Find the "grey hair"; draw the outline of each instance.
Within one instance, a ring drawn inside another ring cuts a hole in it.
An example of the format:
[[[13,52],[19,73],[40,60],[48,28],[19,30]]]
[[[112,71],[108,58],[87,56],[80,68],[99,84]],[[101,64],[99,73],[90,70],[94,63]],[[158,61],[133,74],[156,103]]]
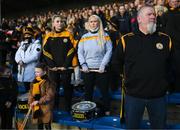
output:
[[[150,5],[146,5],[144,6],[143,6],[139,9],[137,13],[137,17],[139,17],[142,13],[144,10],[144,9],[149,8],[154,8],[154,7]]]

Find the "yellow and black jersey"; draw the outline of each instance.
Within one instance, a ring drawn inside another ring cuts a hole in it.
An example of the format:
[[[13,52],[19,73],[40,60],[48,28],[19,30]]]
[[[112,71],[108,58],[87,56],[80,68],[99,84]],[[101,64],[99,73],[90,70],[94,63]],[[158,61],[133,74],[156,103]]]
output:
[[[121,37],[120,43],[118,45],[114,55],[112,63],[119,72],[120,70],[122,74],[123,72],[125,76],[125,82],[127,93],[129,95],[141,98],[153,98],[160,97],[164,95],[165,95],[168,85],[168,77],[169,67],[171,52],[172,45],[170,37],[164,33],[158,32],[151,34],[146,35],[139,31],[133,33],[129,33]]]
[[[44,59],[48,66],[51,67],[65,67],[65,68],[73,66],[72,65],[72,60],[74,56],[74,51],[75,51],[73,46],[74,42],[74,38],[73,38],[72,34],[67,31],[62,31],[64,32],[54,33],[56,32],[51,32],[46,35],[44,39],[43,46],[43,51]]]

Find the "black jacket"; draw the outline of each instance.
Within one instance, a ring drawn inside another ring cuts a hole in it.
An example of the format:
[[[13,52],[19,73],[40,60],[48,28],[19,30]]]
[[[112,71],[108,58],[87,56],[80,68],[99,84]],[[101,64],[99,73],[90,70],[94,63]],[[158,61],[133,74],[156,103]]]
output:
[[[64,68],[71,67],[72,65],[72,60],[74,56],[75,51],[73,47],[74,38],[73,37],[68,31],[62,31],[64,32],[56,33],[52,32],[46,35],[45,39],[44,40],[43,47],[43,51],[44,59],[46,63],[49,67],[66,67]]]
[[[166,12],[163,16],[163,20],[162,20],[165,33],[166,33],[172,38],[173,46],[174,44],[173,60],[173,64],[172,69],[173,67],[174,72],[173,72],[175,76],[173,78],[174,81],[173,86],[173,91],[177,91],[180,92],[180,86],[179,88],[180,84],[180,7],[176,7],[178,8],[169,8],[168,12]]]
[[[114,67],[118,72],[123,73],[124,73],[125,79],[126,93],[129,95],[141,98],[149,99],[150,98],[155,98],[160,97],[166,94],[166,91],[169,84],[168,82],[169,62],[171,47],[172,44],[169,36],[163,33],[158,32],[151,35],[150,34],[146,35],[142,33],[139,31],[133,33],[129,33],[123,36],[122,37],[119,44],[118,45],[115,54],[114,54],[112,63]]]
[[[130,18],[129,14],[125,12],[123,16],[122,16],[119,14],[118,14],[111,19],[111,20],[117,27],[119,32],[124,35],[125,34],[130,32],[131,31],[131,27]]]
[[[17,95],[18,93],[17,84],[15,80],[11,78],[1,77],[0,78],[0,104],[1,108],[4,107],[6,102],[8,101],[12,103],[12,106],[15,106],[16,105]]]
[[[164,13],[162,17],[163,26],[164,28],[164,32],[168,34],[172,39],[174,46],[180,50],[180,7],[178,7],[174,9],[173,8],[169,8],[168,12]]]

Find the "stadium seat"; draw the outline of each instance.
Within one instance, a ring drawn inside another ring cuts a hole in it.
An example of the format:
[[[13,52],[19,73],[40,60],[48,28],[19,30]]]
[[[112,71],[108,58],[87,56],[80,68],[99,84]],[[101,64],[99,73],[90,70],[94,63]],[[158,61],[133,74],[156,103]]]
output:
[[[109,129],[118,130],[126,128],[124,126],[120,124],[120,118],[115,116],[110,116],[108,117],[107,115],[106,117],[102,117],[98,118],[93,121],[93,129]]]
[[[168,94],[168,103],[180,104],[180,93],[171,93],[173,94]]]

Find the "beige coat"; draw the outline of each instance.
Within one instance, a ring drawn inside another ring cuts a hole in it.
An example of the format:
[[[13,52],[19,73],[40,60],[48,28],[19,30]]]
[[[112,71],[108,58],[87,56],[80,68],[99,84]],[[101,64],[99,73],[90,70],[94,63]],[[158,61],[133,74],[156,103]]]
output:
[[[46,80],[45,81],[44,80],[40,86],[41,90],[40,94],[41,92],[41,97],[39,101],[39,105],[41,110],[42,110],[43,114],[43,116],[37,119],[33,119],[32,117],[32,123],[36,123],[35,124],[38,122],[43,123],[48,123],[52,121],[53,115],[53,111],[54,99],[55,93],[54,88],[55,88],[53,84],[50,81]],[[32,94],[33,83],[31,83],[31,87],[29,93],[28,102],[29,106],[34,100]]]

